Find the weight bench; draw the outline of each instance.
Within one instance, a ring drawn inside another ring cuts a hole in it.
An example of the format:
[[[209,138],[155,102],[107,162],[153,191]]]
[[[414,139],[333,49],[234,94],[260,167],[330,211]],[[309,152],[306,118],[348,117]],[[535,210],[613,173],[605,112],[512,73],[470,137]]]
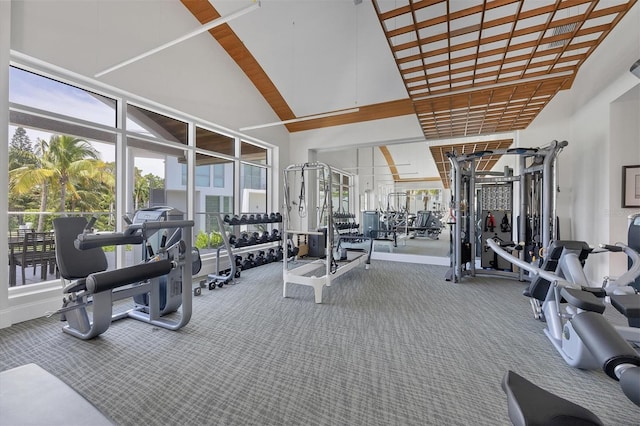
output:
[[[0,423],[8,425],[45,425],[86,426],[114,425],[115,423],[101,412],[81,395],[62,381],[36,364],[27,364],[0,373]]]

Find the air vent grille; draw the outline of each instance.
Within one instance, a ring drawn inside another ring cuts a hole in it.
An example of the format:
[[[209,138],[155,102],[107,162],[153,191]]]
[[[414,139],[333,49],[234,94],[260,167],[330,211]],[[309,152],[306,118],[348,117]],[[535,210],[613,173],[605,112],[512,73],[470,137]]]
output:
[[[576,27],[576,22],[564,25],[553,28],[552,36],[556,36],[573,32]],[[566,44],[570,40],[567,38],[560,40],[549,43],[548,47],[551,48],[560,47]]]

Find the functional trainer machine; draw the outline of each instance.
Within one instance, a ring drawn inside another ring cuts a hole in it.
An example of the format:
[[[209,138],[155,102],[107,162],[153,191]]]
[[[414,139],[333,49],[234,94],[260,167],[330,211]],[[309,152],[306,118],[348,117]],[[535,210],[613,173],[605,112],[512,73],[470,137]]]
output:
[[[313,287],[314,291],[315,303],[322,303],[322,293],[324,286],[330,287],[334,280],[357,266],[365,264],[365,269],[369,269],[373,239],[363,235],[345,234],[339,233],[334,226],[335,215],[333,209],[331,193],[332,183],[332,168],[327,164],[316,162],[288,166],[283,172],[285,201],[287,208],[283,217],[283,232],[288,240],[292,235],[318,238],[325,243],[324,257],[296,266],[290,261],[290,256],[283,256],[283,297],[287,297],[288,284],[299,284]],[[325,195],[324,205],[317,208],[321,218],[326,216],[327,228],[314,231],[309,231],[305,229],[294,229],[292,218],[293,204],[297,205],[298,219],[304,219],[307,215],[306,182],[313,178],[317,179],[324,185],[322,189]],[[294,202],[289,194],[293,190],[299,190],[298,202]]]
[[[113,321],[123,318],[132,318],[170,330],[178,330],[189,322],[192,312],[191,283],[194,264],[199,264],[199,259],[193,259],[191,234],[194,223],[189,220],[154,220],[150,217],[141,217],[150,212],[141,211],[139,216],[134,218],[124,232],[93,233],[91,229],[96,218],[89,222],[83,217],[64,217],[53,219],[56,243],[56,258],[61,275],[67,282],[63,289],[63,307],[57,311],[67,323],[62,331],[84,340],[95,337],[107,330]],[[113,245],[127,245],[142,246],[146,248],[147,260],[135,265],[107,271],[107,259],[102,247]],[[113,302],[133,296],[135,307],[122,313],[113,314]],[[161,236],[156,254],[149,239],[160,232]],[[177,311],[181,307],[181,315],[169,319],[166,315]],[[162,212],[157,212],[154,218],[158,219]],[[87,310],[92,305],[92,316]]]
[[[556,157],[569,143],[553,141],[550,145],[540,148],[513,148],[462,154],[452,152],[447,154],[451,166],[451,179],[453,192],[454,234],[452,240],[451,267],[445,277],[448,281],[459,282],[465,277],[478,274],[499,275],[524,280],[523,272],[504,271],[492,253],[485,254],[488,269],[476,269],[475,259],[486,247],[486,240],[497,236],[508,237],[517,234],[517,241],[524,242],[525,258],[538,257],[541,248],[546,248],[551,240],[557,238],[558,230],[554,219],[556,215]],[[496,155],[518,155],[520,175],[513,175],[511,168],[502,172],[481,172],[477,170],[478,163]],[[519,184],[519,209],[515,204],[513,194],[513,184]],[[476,207],[476,199],[484,201]]]

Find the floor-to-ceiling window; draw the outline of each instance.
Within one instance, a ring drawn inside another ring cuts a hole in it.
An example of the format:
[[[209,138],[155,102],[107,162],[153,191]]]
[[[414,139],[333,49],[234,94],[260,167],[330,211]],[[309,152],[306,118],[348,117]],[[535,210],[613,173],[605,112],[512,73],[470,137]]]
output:
[[[57,280],[55,264],[26,265],[18,257],[19,244],[26,232],[51,232],[51,219],[60,215],[97,216],[95,230],[110,231],[124,228],[123,215],[133,218],[137,210],[161,206],[173,207],[195,221],[194,236],[203,249],[211,248],[209,242],[220,229],[217,219],[218,215],[238,213],[243,210],[265,212],[272,206],[267,185],[271,178],[271,149],[268,145],[187,115],[105,86],[75,80],[69,76],[29,67],[11,66],[10,70],[9,183],[9,212],[10,276],[8,281],[13,286],[51,282]],[[136,253],[128,248],[109,248],[110,268],[137,262]]]
[[[9,99],[11,107],[10,115],[8,156],[9,160],[8,214],[9,272],[8,282],[10,286],[32,284],[55,279],[57,272],[52,254],[46,252],[52,250],[52,219],[65,214],[99,216],[94,227],[99,230],[113,229],[115,198],[115,149],[116,99],[15,67],[11,67]]]

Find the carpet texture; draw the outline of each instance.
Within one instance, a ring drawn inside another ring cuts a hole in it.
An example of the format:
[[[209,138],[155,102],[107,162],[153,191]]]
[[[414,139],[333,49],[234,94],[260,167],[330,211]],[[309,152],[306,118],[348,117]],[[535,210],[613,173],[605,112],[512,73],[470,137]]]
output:
[[[323,304],[315,304],[311,287],[291,285],[288,298],[282,298],[282,267],[279,262],[244,271],[237,283],[196,296],[191,323],[175,333],[130,319],[115,322],[104,334],[90,341],[82,341],[61,332],[62,323],[53,318],[33,320],[0,330],[0,371],[34,362],[69,384],[120,425],[509,425],[506,398],[499,384],[508,368],[550,391],[592,410],[608,425],[639,425],[640,410],[623,396],[618,384],[600,371],[580,371],[567,366],[543,334],[543,324],[532,318],[528,300],[521,293],[525,284],[501,278],[478,277],[456,284],[444,281],[445,267],[373,261],[369,270],[355,268],[324,289]]]

